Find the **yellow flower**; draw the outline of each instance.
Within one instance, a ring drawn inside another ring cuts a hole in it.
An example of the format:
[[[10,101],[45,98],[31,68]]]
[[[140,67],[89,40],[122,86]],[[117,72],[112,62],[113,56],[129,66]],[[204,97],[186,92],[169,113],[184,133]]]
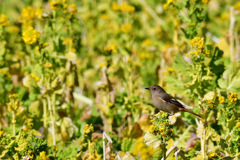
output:
[[[40,151],[40,156],[42,159],[43,160],[48,160],[49,159],[47,155],[46,157],[46,153],[47,152],[43,151],[41,153]]]
[[[112,4],[112,9],[116,11],[118,11],[120,7],[119,7],[117,3],[116,2]]]
[[[112,8],[113,10],[118,11],[126,12],[131,13],[135,11],[135,8],[133,6],[129,5],[125,2],[121,2],[123,3],[120,5],[116,4],[118,3],[113,3]]]
[[[240,122],[237,122],[236,126],[239,127],[240,127]],[[0,137],[1,137],[1,136],[0,135]]]
[[[150,133],[154,133],[155,127],[154,125],[151,125],[149,128]]]
[[[229,101],[232,103],[236,103],[238,99],[237,97],[238,97],[237,93],[236,92],[234,93],[230,93],[228,96]]]
[[[39,6],[35,11],[35,16],[39,19],[43,18],[42,17],[42,14],[43,12],[41,8]]]
[[[141,45],[144,47],[151,47],[151,43],[150,39],[147,39],[143,41]]]
[[[174,69],[170,67],[165,70],[168,72],[174,72]]]
[[[193,38],[193,39],[188,42],[194,47],[196,47],[202,49],[204,46],[204,38],[196,37]]]
[[[207,56],[211,55],[210,54],[210,51],[209,50],[205,50],[206,57]]]
[[[106,46],[105,50],[110,52],[111,51],[115,53],[117,52],[117,45],[115,44],[110,45]]]
[[[132,29],[132,25],[130,24],[123,24],[121,27],[121,31],[125,33],[127,33],[131,31]]]
[[[110,107],[114,106],[113,105],[113,103],[109,102],[108,102],[107,106]]]
[[[83,130],[84,134],[89,134],[87,133],[93,132],[94,129],[91,123],[90,125],[88,124],[85,125]]]
[[[220,104],[224,103],[225,102],[225,98],[223,96],[219,96],[218,99]]]
[[[30,6],[26,7],[28,8],[23,8],[22,11],[21,15],[24,20],[28,21],[32,21],[35,17],[36,13],[35,15],[35,9]]]
[[[51,1],[50,3],[50,7],[53,11],[54,10],[58,9],[58,6],[60,6],[62,2],[59,0],[54,0],[56,1]]]
[[[195,51],[191,51],[190,50],[189,55],[196,55],[194,56],[200,55],[201,52]]]
[[[234,9],[236,10],[240,10],[240,2],[236,2],[238,3],[234,4]]]
[[[4,131],[0,131],[0,139],[4,133]]]
[[[133,6],[129,5],[125,2],[124,1],[120,7],[120,10],[123,12],[127,12],[131,13],[135,11],[135,8]]]
[[[39,37],[39,32],[32,27],[29,27],[23,31],[22,36],[23,39],[26,44],[31,44],[35,43],[38,39]]]
[[[68,10],[71,15],[75,15],[77,12],[77,8],[75,4],[71,4],[68,6]]]
[[[0,17],[0,26],[4,26],[8,25],[9,21],[7,16],[5,14],[1,14]]]
[[[44,65],[44,67],[49,68],[53,67],[52,66],[52,64],[47,61]]]
[[[152,57],[152,55],[145,53],[141,53],[140,55],[140,59],[151,59]]]
[[[208,157],[209,159],[217,156],[217,153],[211,152],[209,152]]]
[[[173,0],[167,0],[167,3],[164,4],[163,7],[165,10],[168,9],[168,6],[173,3]]]
[[[160,127],[159,130],[161,132],[165,130],[165,128],[164,127]]]
[[[31,77],[37,82],[41,81],[40,80],[40,78],[36,76],[32,73],[31,72]]]
[[[207,4],[208,4],[210,0],[202,0],[202,3]]]

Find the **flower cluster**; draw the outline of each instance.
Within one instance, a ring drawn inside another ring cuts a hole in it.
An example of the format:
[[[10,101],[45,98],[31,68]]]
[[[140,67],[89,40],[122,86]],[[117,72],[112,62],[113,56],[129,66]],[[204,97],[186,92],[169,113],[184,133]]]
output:
[[[94,131],[93,125],[92,124],[88,125],[90,124],[87,124],[85,125],[83,130],[84,134],[88,134]]]
[[[238,99],[237,97],[238,97],[237,93],[236,92],[234,93],[230,93],[228,96],[228,100],[232,103],[236,103]]]
[[[173,3],[173,0],[167,0],[167,3],[164,4],[163,7],[165,10],[168,9],[169,5]]]
[[[133,151],[133,155],[138,155],[142,158],[140,159],[147,159],[151,157],[152,157],[152,156],[154,153],[154,148],[150,146],[149,147],[145,147],[147,146],[143,143],[143,139],[141,138],[139,138],[137,142],[135,143],[137,143],[136,146]]]
[[[0,26],[4,26],[8,25],[9,21],[7,16],[5,14],[1,14],[0,17]]]
[[[208,158],[210,159],[218,156],[217,153],[211,152],[208,153]]]
[[[59,0],[54,0],[56,1],[52,0],[50,3],[50,8],[53,10],[57,10],[60,5],[64,3],[63,2]]]
[[[117,51],[117,45],[115,44],[111,44],[113,45],[107,45],[105,49],[106,51],[116,53]]]
[[[39,32],[32,27],[29,27],[22,32],[22,37],[25,43],[28,44],[33,44],[38,40],[39,36]]]
[[[221,104],[225,102],[225,98],[223,96],[219,96],[218,98],[219,104]]]
[[[77,12],[77,8],[75,4],[72,4],[68,5],[68,10],[71,15],[75,15]]]
[[[121,31],[125,33],[129,33],[132,29],[132,25],[130,24],[123,24],[121,27]]]
[[[35,18],[41,19],[42,18],[42,14],[43,12],[41,8],[34,8],[30,6],[27,7],[22,9],[21,18],[21,20],[24,26],[30,26],[32,25]]]
[[[202,0],[202,3],[207,4],[208,4],[210,0]]]
[[[118,3],[113,3],[112,8],[113,10],[118,11],[132,13],[136,10],[135,9],[134,7],[130,5],[125,2],[124,2],[120,5],[116,4]]]
[[[237,122],[236,125],[238,127],[240,127],[240,122]]]
[[[194,37],[193,39],[189,41],[190,45],[192,46],[192,50],[187,54],[185,55],[187,56],[192,55],[199,56],[201,54],[206,54],[204,55],[208,56],[210,55],[210,51],[209,50],[205,50],[204,48],[204,44],[205,44],[204,38],[198,37]]]
[[[40,78],[35,75],[32,73],[31,72],[31,77],[37,82],[41,81],[40,80]]]
[[[151,123],[152,121],[152,125],[149,128],[149,132],[155,135],[159,135],[163,138],[170,138],[173,134],[173,130],[171,124],[170,126],[170,121],[168,117],[169,115],[168,113],[160,112],[156,114],[152,117]]]
[[[198,37],[194,37],[193,39],[188,42],[192,45],[190,46],[196,47],[202,49],[204,46],[204,38]]]

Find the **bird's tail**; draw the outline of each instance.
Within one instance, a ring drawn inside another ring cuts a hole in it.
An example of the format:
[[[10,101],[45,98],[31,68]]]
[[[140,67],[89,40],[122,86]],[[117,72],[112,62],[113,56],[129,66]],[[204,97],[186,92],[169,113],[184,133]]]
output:
[[[185,108],[180,108],[181,111],[188,112],[202,119],[203,118],[199,115]]]

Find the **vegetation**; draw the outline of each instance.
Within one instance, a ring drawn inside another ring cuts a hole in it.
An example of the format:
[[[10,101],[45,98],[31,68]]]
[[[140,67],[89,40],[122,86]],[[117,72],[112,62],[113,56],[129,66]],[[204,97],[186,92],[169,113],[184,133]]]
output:
[[[236,0],[131,0],[94,0],[25,0],[21,1],[9,0],[0,2],[0,159],[80,159],[87,160],[120,158],[125,159],[175,159],[175,155],[180,159],[200,160],[205,159],[240,159],[240,65],[239,61],[240,55],[239,43],[240,39],[240,2]],[[172,115],[158,111],[152,103],[150,93],[143,89],[154,84],[158,84],[174,97],[192,108],[194,112],[201,115],[203,119],[199,119],[188,113],[179,113]]]

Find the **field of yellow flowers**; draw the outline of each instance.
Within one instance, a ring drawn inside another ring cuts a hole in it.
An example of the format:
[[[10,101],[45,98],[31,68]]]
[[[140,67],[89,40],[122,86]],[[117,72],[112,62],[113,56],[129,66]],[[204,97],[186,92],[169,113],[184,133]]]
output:
[[[0,0],[0,159],[25,159],[50,160],[57,159],[108,160],[112,159],[133,160],[163,159],[196,160],[228,160],[240,158],[240,62],[240,2],[236,0],[83,0]],[[203,118],[199,119],[188,113],[178,113],[171,115],[157,110],[152,103],[150,93],[143,88],[158,84],[174,97],[182,102],[196,113],[200,114]]]

